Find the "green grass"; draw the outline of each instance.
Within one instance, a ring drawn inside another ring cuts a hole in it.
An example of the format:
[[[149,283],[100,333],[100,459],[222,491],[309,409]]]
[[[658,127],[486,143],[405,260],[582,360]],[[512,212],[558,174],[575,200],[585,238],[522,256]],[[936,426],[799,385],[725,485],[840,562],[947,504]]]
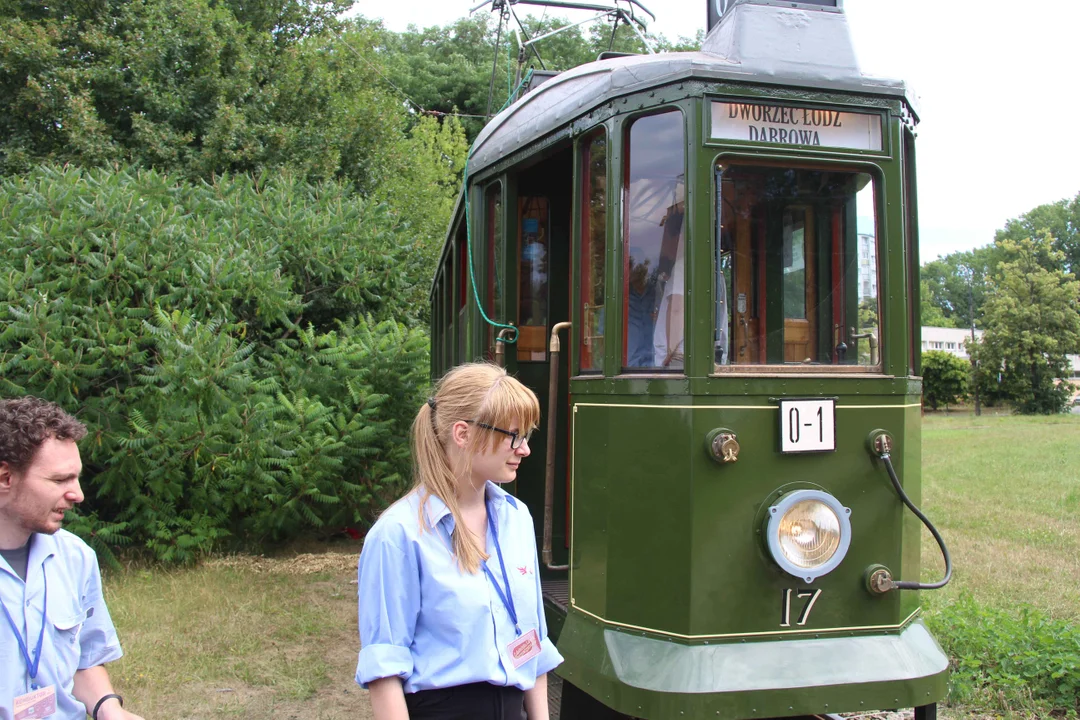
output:
[[[312,558],[305,563],[228,558],[196,568],[177,570],[133,570],[111,574],[106,578],[107,600],[126,653],[124,658],[109,666],[114,682],[128,698],[131,709],[150,718],[318,718],[330,720],[370,718],[368,703],[352,680],[357,654],[355,565],[356,551]]]
[[[955,564],[955,580],[944,590],[923,595],[928,604],[953,601],[963,592],[992,607],[1010,609],[1024,603],[1049,613],[1052,617],[1080,618],[1080,416],[1022,417],[951,416],[927,416],[923,430],[923,502],[929,515],[946,537]],[[943,567],[938,549],[928,533],[923,534],[924,579],[938,578]]]
[[[937,416],[925,417],[923,432],[923,504],[945,537],[953,556],[954,579],[946,589],[922,594],[930,626],[953,659],[950,706],[943,714],[947,718],[990,717],[1041,719],[1051,717],[1077,717],[1077,680],[1080,675],[1080,478],[1080,417],[1073,415],[1050,417]],[[943,567],[935,542],[923,533],[924,580],[940,578]]]

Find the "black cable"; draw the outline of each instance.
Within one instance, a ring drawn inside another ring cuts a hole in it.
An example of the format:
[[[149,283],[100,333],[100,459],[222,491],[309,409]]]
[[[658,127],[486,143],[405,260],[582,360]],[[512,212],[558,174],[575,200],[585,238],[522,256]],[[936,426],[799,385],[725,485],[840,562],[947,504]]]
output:
[[[506,13],[505,7],[500,11],[494,55],[492,74],[490,82],[488,102],[486,112],[487,117],[491,117],[491,108],[493,100],[494,85],[500,53],[501,33]]]
[[[612,35],[609,41],[609,52],[613,50],[614,41],[615,41],[619,24],[620,17],[616,14],[614,19]]]
[[[878,455],[884,463],[893,486],[903,502],[923,523],[931,533],[938,544],[945,562],[945,576],[940,582],[925,584],[912,581],[893,581],[892,589],[931,590],[943,588],[951,580],[952,570],[951,556],[940,533],[927,517],[919,508],[914,505],[903,489],[900,483],[888,452],[883,452]]]

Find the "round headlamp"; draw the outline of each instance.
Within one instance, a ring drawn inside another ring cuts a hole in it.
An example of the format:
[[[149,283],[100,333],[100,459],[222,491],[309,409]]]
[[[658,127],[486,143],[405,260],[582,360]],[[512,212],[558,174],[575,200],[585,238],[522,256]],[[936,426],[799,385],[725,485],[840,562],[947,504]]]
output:
[[[785,571],[810,583],[835,569],[844,558],[849,548],[851,532],[850,509],[842,506],[837,499],[825,492],[817,490],[798,490],[785,495],[769,509],[767,528],[768,547],[775,562]]]

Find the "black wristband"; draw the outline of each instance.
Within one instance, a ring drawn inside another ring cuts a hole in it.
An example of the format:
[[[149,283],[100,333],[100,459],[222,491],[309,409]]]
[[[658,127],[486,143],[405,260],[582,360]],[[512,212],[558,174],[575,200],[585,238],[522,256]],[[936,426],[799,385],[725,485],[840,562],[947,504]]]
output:
[[[98,712],[103,703],[110,699],[117,698],[122,708],[124,704],[123,697],[115,693],[111,693],[105,695],[99,699],[94,708],[92,714],[93,720],[98,720]]]

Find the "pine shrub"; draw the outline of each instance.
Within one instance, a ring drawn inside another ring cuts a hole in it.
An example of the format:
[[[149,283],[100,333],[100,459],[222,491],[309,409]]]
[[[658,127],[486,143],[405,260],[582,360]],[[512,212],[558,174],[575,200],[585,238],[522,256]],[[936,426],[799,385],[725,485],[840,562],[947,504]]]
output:
[[[109,559],[114,547],[131,542],[164,562],[184,562],[225,546],[259,547],[301,536],[322,536],[366,522],[408,482],[407,430],[427,384],[427,339],[421,327],[430,248],[421,248],[381,205],[365,202],[340,183],[312,185],[287,177],[226,177],[211,184],[179,182],[151,171],[42,169],[0,183],[0,396],[32,394],[51,399],[77,414],[91,429],[82,446],[87,499],[70,525]]]

